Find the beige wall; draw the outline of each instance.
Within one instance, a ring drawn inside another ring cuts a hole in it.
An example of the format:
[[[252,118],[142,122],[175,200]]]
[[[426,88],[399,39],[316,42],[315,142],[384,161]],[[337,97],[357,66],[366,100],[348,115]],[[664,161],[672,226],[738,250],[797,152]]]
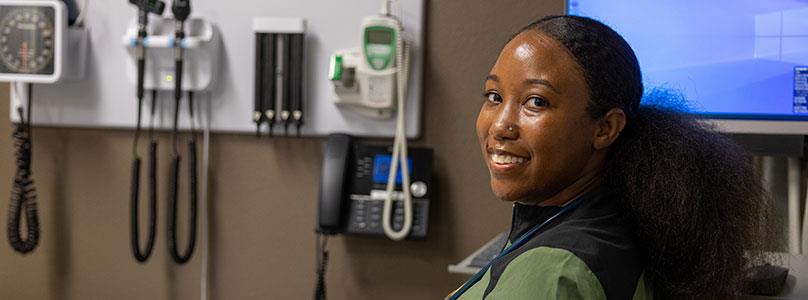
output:
[[[427,3],[427,52],[424,99],[424,137],[417,143],[435,148],[434,172],[436,191],[433,202],[429,238],[423,241],[394,242],[378,238],[338,237],[330,241],[331,257],[327,280],[330,299],[435,299],[443,297],[467,277],[447,274],[446,266],[461,259],[508,225],[510,205],[494,200],[488,188],[487,172],[480,158],[473,125],[482,97],[482,81],[507,37],[522,26],[546,14],[562,13],[564,0],[527,1],[433,0]],[[165,197],[161,197],[158,237],[154,256],[142,266],[134,261],[129,250],[129,177],[132,131],[34,128],[34,174],[39,198],[42,238],[40,245],[31,255],[18,255],[5,243],[0,243],[0,299],[199,299],[200,251],[187,266],[174,266],[167,255],[165,228]],[[319,176],[321,138],[259,140],[249,135],[213,135],[211,142],[210,299],[311,299],[314,282],[314,241],[313,226]],[[8,198],[14,169],[10,122],[7,103],[8,87],[4,84],[0,90],[0,200]],[[167,136],[162,136],[161,174],[167,174]]]

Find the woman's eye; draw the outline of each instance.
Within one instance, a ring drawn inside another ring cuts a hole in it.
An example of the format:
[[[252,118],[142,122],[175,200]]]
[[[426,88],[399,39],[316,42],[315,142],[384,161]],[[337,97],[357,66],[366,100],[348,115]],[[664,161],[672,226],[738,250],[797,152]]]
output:
[[[494,92],[488,92],[484,94],[488,102],[495,103],[501,103],[502,101],[502,97],[498,94]]]
[[[525,105],[531,108],[543,108],[549,106],[549,103],[544,99],[540,97],[534,96],[529,98],[528,99]]]

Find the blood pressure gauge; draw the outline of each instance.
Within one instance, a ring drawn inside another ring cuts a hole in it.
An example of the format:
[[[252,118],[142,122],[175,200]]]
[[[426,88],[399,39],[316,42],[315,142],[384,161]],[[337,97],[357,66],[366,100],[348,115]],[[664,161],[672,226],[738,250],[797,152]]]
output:
[[[20,7],[12,9],[5,14],[0,22],[0,61],[5,72],[29,74],[53,74],[53,55],[54,45],[53,37],[54,31],[54,25],[53,10],[45,9]]]
[[[0,0],[0,81],[15,81],[49,83],[55,82],[62,78],[64,53],[65,35],[67,25],[66,14],[66,8],[62,1],[40,0]]]

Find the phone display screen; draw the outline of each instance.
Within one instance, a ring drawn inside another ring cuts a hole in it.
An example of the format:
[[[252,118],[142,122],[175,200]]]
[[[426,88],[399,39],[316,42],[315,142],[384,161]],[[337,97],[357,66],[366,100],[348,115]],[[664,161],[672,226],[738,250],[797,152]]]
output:
[[[374,184],[386,184],[388,180],[389,175],[392,156],[388,154],[378,154],[374,156],[373,165],[373,180]],[[402,179],[401,167],[399,166],[396,176],[395,183],[401,185]],[[411,157],[408,157],[407,162],[408,170],[410,175],[412,172],[412,161]]]

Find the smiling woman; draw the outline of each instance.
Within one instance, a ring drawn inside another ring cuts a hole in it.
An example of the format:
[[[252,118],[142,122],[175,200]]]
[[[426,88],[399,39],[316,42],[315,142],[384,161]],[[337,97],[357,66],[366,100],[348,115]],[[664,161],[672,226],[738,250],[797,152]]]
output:
[[[499,200],[514,202],[513,220],[508,246],[492,263],[451,295],[452,299],[722,299],[736,298],[745,266],[757,259],[767,238],[765,227],[769,210],[767,199],[748,157],[737,145],[686,115],[654,106],[640,106],[643,90],[639,64],[631,48],[616,32],[596,20],[571,16],[546,17],[520,30],[505,46],[485,81],[484,99],[475,128],[490,175],[492,189]]]
[[[477,133],[491,173],[492,187],[496,196],[503,200],[536,203],[541,202],[543,206],[559,205],[591,186],[598,176],[607,151],[601,151],[612,142],[625,123],[625,115],[618,109],[599,121],[591,118],[585,113],[589,97],[587,84],[580,69],[574,59],[564,51],[562,45],[548,37],[532,33],[518,34],[506,45],[486,81],[486,97],[477,122]]]

